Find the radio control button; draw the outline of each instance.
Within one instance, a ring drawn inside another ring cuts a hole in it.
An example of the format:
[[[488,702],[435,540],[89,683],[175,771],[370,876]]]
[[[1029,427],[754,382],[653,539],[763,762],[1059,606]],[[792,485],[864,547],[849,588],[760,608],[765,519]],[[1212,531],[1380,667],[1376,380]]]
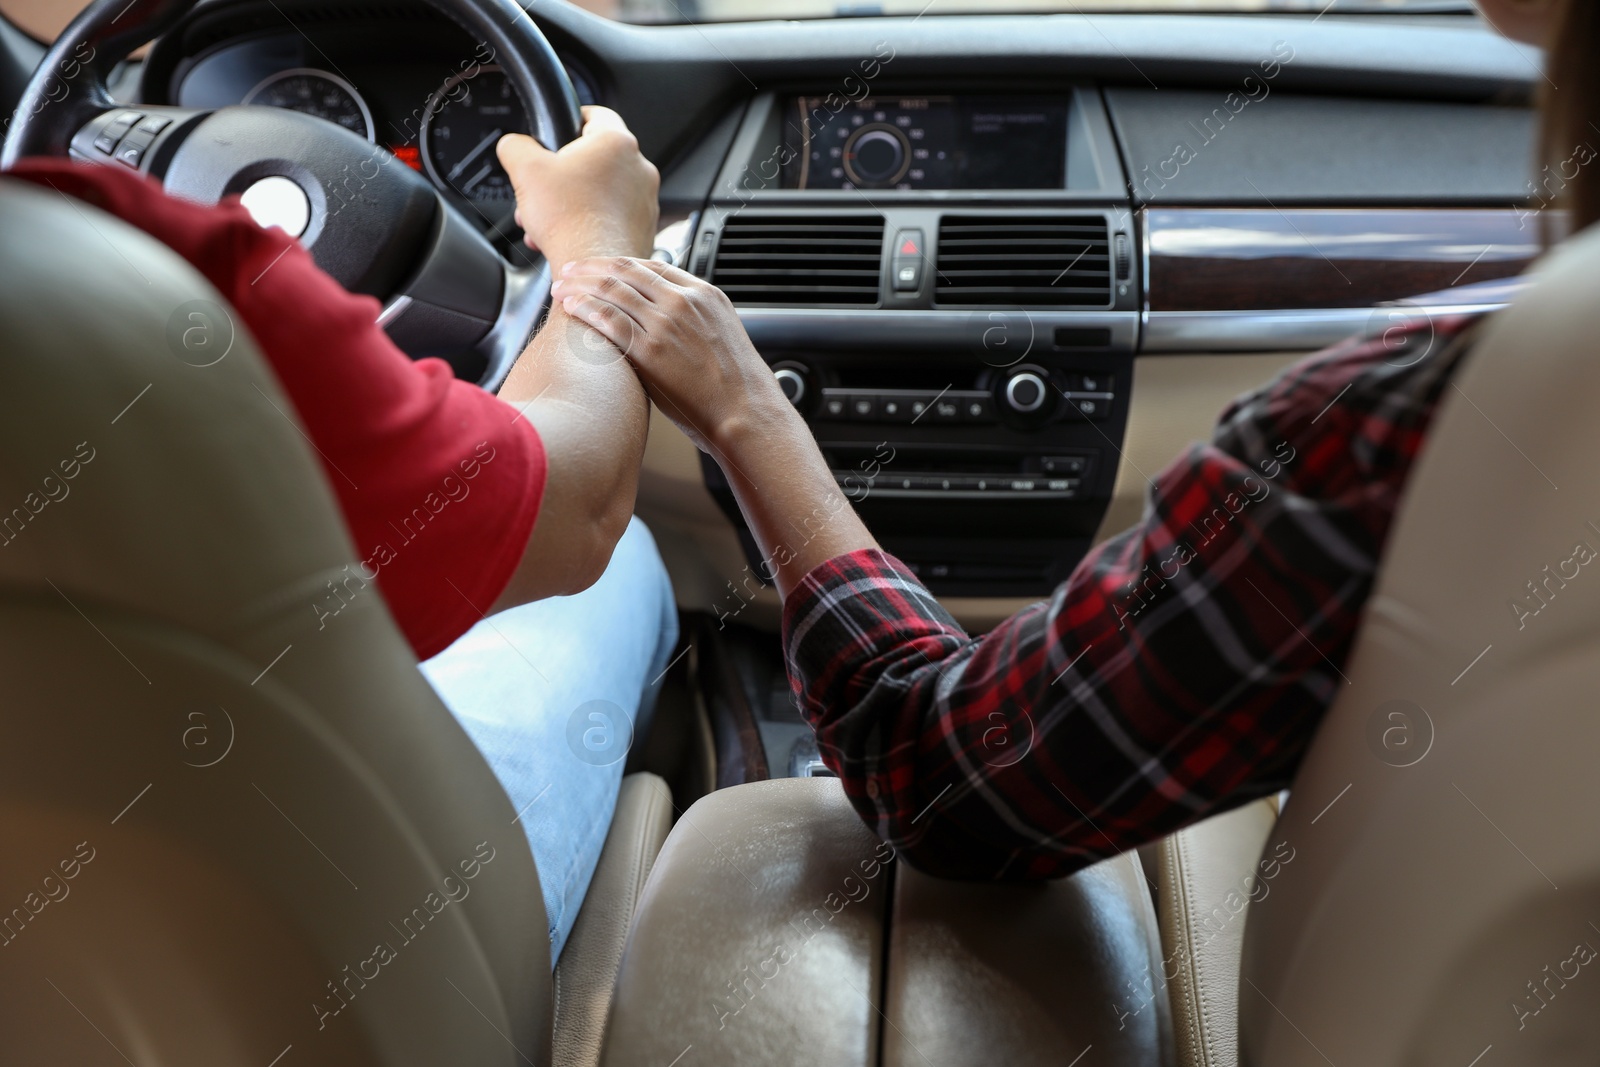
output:
[[[774,370],[774,374],[785,397],[798,408],[806,400],[807,386],[804,374],[797,368],[789,366],[781,366]]]
[[[1086,418],[1097,421],[1104,420],[1109,416],[1112,397],[1108,395],[1102,394],[1094,396],[1076,396],[1072,398],[1071,405],[1080,414]]]
[[[824,419],[843,421],[849,417],[849,408],[847,398],[832,390],[825,390],[819,412]]]
[[[851,397],[848,402],[850,418],[855,421],[876,421],[879,411],[879,401],[875,395],[857,395]]]
[[[968,394],[961,401],[963,420],[972,423],[993,423],[996,419],[994,403],[991,395],[985,392]]]
[[[929,418],[933,421],[943,423],[952,423],[962,421],[962,404],[957,400],[947,395],[933,402]]]
[[[1055,474],[1073,477],[1082,477],[1088,468],[1088,457],[1082,456],[1045,456],[1040,459],[1041,470],[1046,474]]]
[[[925,409],[925,402],[917,401],[905,396],[879,396],[879,416],[883,421],[896,422],[909,422]]]
[[[1044,408],[1048,395],[1048,386],[1041,376],[1031,371],[1020,371],[1006,381],[1004,392],[1007,404],[1016,412],[1023,414],[1030,414]]]
[[[1102,373],[1076,373],[1067,375],[1067,393],[1111,393],[1114,389],[1114,383],[1111,375]]]

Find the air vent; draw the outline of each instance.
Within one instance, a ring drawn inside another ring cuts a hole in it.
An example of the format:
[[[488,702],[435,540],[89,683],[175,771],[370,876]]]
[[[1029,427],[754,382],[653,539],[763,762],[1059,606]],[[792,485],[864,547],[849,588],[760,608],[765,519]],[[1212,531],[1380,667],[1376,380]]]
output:
[[[739,306],[873,306],[879,301],[884,222],[881,216],[796,216],[740,215],[726,220],[710,278]]]
[[[987,305],[1104,307],[1111,304],[1112,283],[1107,224],[1102,216],[945,216],[940,223],[934,300],[941,305]]]

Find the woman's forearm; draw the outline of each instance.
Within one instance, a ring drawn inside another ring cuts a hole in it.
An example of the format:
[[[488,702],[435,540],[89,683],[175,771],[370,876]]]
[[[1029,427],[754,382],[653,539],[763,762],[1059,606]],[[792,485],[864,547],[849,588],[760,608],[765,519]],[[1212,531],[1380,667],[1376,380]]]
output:
[[[627,353],[661,411],[721,465],[763,556],[761,577],[775,582],[781,594],[788,597],[812,568],[839,555],[877,546],[835,482],[803,419],[785,398],[772,373],[750,341],[729,298],[719,289],[677,268],[650,261],[600,258],[573,263],[554,290],[563,307]]]
[[[837,555],[878,546],[836,482],[802,417],[779,394],[776,403],[766,397],[755,400],[749,414],[730,421],[712,444],[712,452],[731,485],[742,512],[762,553],[762,577],[773,581],[786,599],[810,570]]]

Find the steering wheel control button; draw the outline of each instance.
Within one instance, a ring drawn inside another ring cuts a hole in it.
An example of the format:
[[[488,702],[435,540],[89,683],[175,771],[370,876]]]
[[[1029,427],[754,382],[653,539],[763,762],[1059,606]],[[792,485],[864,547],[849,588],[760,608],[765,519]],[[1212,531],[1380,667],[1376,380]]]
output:
[[[916,292],[921,288],[925,248],[923,230],[912,228],[898,230],[895,235],[891,266],[894,291],[899,292]]]
[[[1043,408],[1048,395],[1048,386],[1040,376],[1030,371],[1025,371],[1012,376],[1006,383],[1004,393],[1006,402],[1011,409],[1021,414],[1031,414]]]
[[[171,119],[167,117],[158,115],[150,115],[139,121],[135,126],[135,130],[155,136],[171,124]]]
[[[298,238],[305,232],[310,223],[311,209],[309,198],[297,183],[288,178],[280,176],[269,176],[254,183],[242,194],[241,201],[256,223],[263,228],[278,227],[290,236]]]
[[[137,170],[142,162],[146,151],[154,139],[154,135],[143,135],[133,132],[123,139],[119,145],[115,157],[117,161],[130,168]]]

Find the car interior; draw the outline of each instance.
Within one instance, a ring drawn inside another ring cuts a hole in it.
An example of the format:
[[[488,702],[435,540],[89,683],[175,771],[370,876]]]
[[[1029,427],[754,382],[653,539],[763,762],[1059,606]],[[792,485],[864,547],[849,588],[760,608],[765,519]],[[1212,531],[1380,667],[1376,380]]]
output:
[[[1600,810],[1600,723],[1582,709],[1600,688],[1600,582],[1562,584],[1569,610],[1505,638],[1506,604],[1599,515],[1598,236],[1560,237],[1559,173],[1535,166],[1542,54],[1496,35],[1469,3],[1428,0],[1062,2],[1017,0],[108,0],[0,0],[0,109],[8,118],[3,165],[38,154],[133,170],[206,204],[248,190],[345,288],[380,299],[380,325],[401,349],[495,391],[549,307],[550,267],[521,242],[510,182],[491,147],[507,131],[570,142],[587,103],[619,111],[662,176],[656,256],[722,288],[860,516],[973,635],[1050,594],[1092,547],[1140,518],[1150,481],[1235,398],[1324,346],[1494,310],[1409,482],[1344,682],[1290,788],[1050,883],[978,883],[935,878],[894,857],[852,810],[790,693],[772,577],[718,466],[660,412],[653,415],[636,504],[670,571],[682,629],[649,734],[634,739],[601,862],[566,949],[552,962],[534,862],[506,795],[432,690],[379,600],[315,639],[304,598],[355,555],[329,486],[272,373],[246,333],[198,389],[160,341],[195,272],[136,229],[43,189],[0,180],[0,507],[27,497],[69,437],[99,446],[91,471],[111,490],[58,509],[54,533],[0,550],[0,673],[9,694],[0,762],[0,1042],[6,1063],[639,1067],[818,1063],[835,1067],[1593,1064],[1600,1055],[1600,978],[1583,975],[1600,942],[1600,851],[1580,812]],[[459,871],[473,891],[401,930],[443,871]],[[74,893],[40,898],[41,877],[72,866]],[[401,946],[374,976],[374,939]],[[274,201],[273,178],[312,192]]]

